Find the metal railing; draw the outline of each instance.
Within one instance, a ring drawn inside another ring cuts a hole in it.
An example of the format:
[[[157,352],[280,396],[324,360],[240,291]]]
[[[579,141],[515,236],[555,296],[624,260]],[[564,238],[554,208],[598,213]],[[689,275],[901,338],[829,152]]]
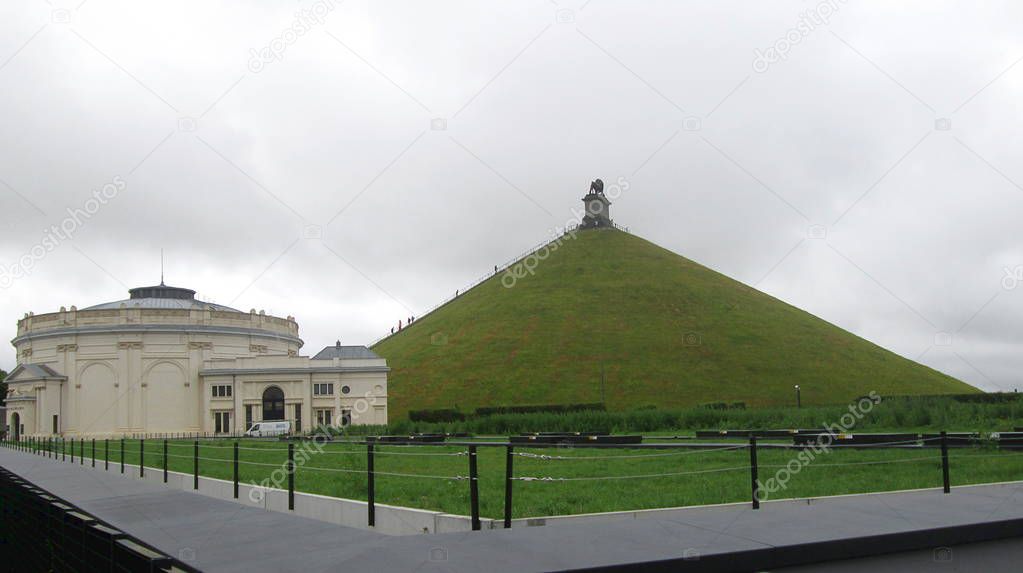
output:
[[[281,469],[288,482],[274,487],[287,490],[289,511],[295,508],[295,476],[300,468],[305,472],[364,475],[368,502],[367,526],[376,525],[376,479],[380,477],[425,480],[467,481],[469,488],[469,516],[473,530],[481,530],[478,451],[487,448],[505,449],[503,526],[511,528],[515,483],[626,481],[740,472],[749,472],[751,509],[759,509],[762,498],[759,470],[788,468],[788,464],[763,464],[758,461],[758,452],[774,450],[810,450],[821,444],[758,443],[758,437],[752,434],[746,443],[578,443],[491,441],[448,441],[444,442],[396,441],[381,442],[372,437],[360,442],[333,442],[325,436],[315,436],[305,440],[297,439],[277,447],[271,444],[258,447],[243,446],[239,441],[202,443],[196,438],[190,443],[165,439],[159,441],[156,450],[146,448],[145,438],[129,445],[124,439],[113,441],[114,451],[111,456],[111,440],[105,438],[100,449],[95,439],[89,440],[90,465],[95,468],[101,452],[104,469],[108,472],[111,460],[120,464],[120,473],[125,473],[126,452],[138,460],[137,469],[139,477],[144,477],[147,469],[163,470],[163,483],[167,482],[171,459],[180,460],[179,467],[190,461],[193,490],[200,489],[200,462],[231,464],[234,499],[239,497],[240,466]],[[679,467],[666,471],[636,471],[620,474],[580,475],[544,470],[531,472],[539,475],[520,475],[515,472],[515,458],[526,459],[557,467],[564,463],[592,461],[627,460],[637,462],[661,458],[675,459],[702,454],[744,451],[748,453],[748,463],[716,460],[730,465],[719,467]],[[821,467],[844,467],[941,461],[943,493],[950,493],[949,436],[942,432],[930,437],[923,436],[910,440],[862,444],[829,443],[829,449],[897,449],[901,451],[939,449],[940,453],[902,459],[817,463]],[[467,474],[444,475],[410,471],[380,470],[375,463],[380,456],[467,457]],[[79,464],[85,465],[87,440],[48,438],[27,438],[17,442],[7,440],[3,445],[57,460],[75,462],[76,450]],[[296,465],[295,444],[303,448],[303,459],[308,457],[310,439],[321,445],[334,443],[355,448],[329,451],[320,448],[320,454],[365,457],[365,468],[307,465],[305,459]],[[283,463],[269,463],[255,454],[245,454],[244,460],[241,452],[277,453],[288,456]],[[1005,448],[1019,450],[1022,446],[1010,441]],[[542,451],[554,449],[553,454],[522,451],[535,449]],[[428,451],[440,447],[458,449],[454,451]],[[958,456],[971,459],[985,454]],[[157,465],[145,465],[156,457]],[[617,449],[623,453],[606,453]]]

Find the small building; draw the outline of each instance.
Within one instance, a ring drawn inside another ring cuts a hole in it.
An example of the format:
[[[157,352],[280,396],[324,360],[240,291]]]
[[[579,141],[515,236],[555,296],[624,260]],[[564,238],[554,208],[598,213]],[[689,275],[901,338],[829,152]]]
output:
[[[294,317],[279,318],[254,309],[247,312],[195,299],[195,290],[161,285],[131,289],[128,299],[37,315],[29,312],[18,324],[18,333],[11,343],[16,347],[18,366],[8,375],[7,428],[11,436],[104,436],[188,433],[223,434],[244,432],[254,421],[291,420],[295,431],[306,432],[317,425],[380,424],[387,423],[387,362],[364,346],[342,346],[339,341],[311,357],[298,355],[303,346]]]

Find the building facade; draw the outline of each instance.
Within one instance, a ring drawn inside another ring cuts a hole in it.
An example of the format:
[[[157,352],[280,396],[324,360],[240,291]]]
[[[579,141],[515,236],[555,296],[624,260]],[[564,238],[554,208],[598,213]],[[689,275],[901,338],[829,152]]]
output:
[[[298,355],[303,345],[294,317],[280,318],[252,310],[248,313],[196,299],[194,290],[162,285],[130,289],[130,298],[80,309],[62,307],[58,312],[36,315],[30,313],[18,322],[17,336],[11,341],[17,352],[17,367],[8,375],[7,428],[10,436],[111,436],[146,433],[241,433],[256,421],[290,420],[295,431],[305,432],[319,424],[384,424],[387,420],[387,362],[363,346],[331,345],[312,357]]]

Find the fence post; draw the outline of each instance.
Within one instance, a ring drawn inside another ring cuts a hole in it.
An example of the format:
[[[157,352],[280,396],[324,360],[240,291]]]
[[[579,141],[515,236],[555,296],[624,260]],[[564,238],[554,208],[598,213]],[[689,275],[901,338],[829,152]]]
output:
[[[469,446],[469,477],[470,485],[470,507],[472,530],[477,532],[481,529],[479,509],[478,473],[477,460],[477,453],[476,446]]]
[[[70,459],[71,464],[73,464],[75,460],[74,456],[75,452],[75,441],[73,437],[71,439],[71,461]]]
[[[513,446],[509,445],[506,450],[506,472],[505,495],[504,522],[504,528],[508,529],[511,528],[512,510],[513,478]]]
[[[294,459],[294,444],[289,441],[288,448],[288,498],[289,510],[294,510],[294,481],[296,469]]]
[[[752,509],[756,510],[760,508],[759,491],[756,436],[751,433],[749,445],[750,456],[751,476],[752,502]]]
[[[144,478],[144,438],[140,438],[140,449],[139,472],[140,478]]]
[[[80,465],[84,465],[84,437],[79,440],[80,447],[79,452],[79,457]]]
[[[62,450],[61,455],[61,461],[63,462],[67,461],[67,448],[66,439],[62,437],[61,440],[61,446]]]
[[[947,433],[943,429],[940,433],[941,441],[941,450],[943,479],[943,490],[945,494],[950,494],[950,488],[949,465],[948,456]]]
[[[193,458],[193,489],[198,491],[199,487],[199,443],[198,439],[194,439]]]
[[[236,441],[233,448],[233,495],[236,500],[239,496],[239,443]]]
[[[104,441],[105,458],[104,463],[104,468],[107,472],[109,469],[109,438],[105,438]]]
[[[124,451],[125,447],[125,439],[122,437],[120,441],[120,471],[122,474],[124,473],[125,463]]]
[[[374,443],[371,441],[367,441],[367,477],[368,499],[368,526],[375,527],[375,498],[374,475]]]
[[[96,443],[95,438],[91,438],[91,448],[92,452],[91,457],[92,461],[91,462],[91,467],[95,468],[96,462]]]
[[[168,440],[165,438],[163,441],[163,482],[166,483],[168,482]]]

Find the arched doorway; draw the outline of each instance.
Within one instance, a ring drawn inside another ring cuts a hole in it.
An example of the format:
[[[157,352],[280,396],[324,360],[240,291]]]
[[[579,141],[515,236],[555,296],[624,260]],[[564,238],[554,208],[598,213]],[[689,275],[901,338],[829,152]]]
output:
[[[271,386],[266,389],[263,393],[262,399],[263,421],[278,420],[285,420],[285,410],[284,393],[279,387]]]
[[[20,417],[18,413],[12,413],[10,421],[11,433],[15,442],[20,440]]]

